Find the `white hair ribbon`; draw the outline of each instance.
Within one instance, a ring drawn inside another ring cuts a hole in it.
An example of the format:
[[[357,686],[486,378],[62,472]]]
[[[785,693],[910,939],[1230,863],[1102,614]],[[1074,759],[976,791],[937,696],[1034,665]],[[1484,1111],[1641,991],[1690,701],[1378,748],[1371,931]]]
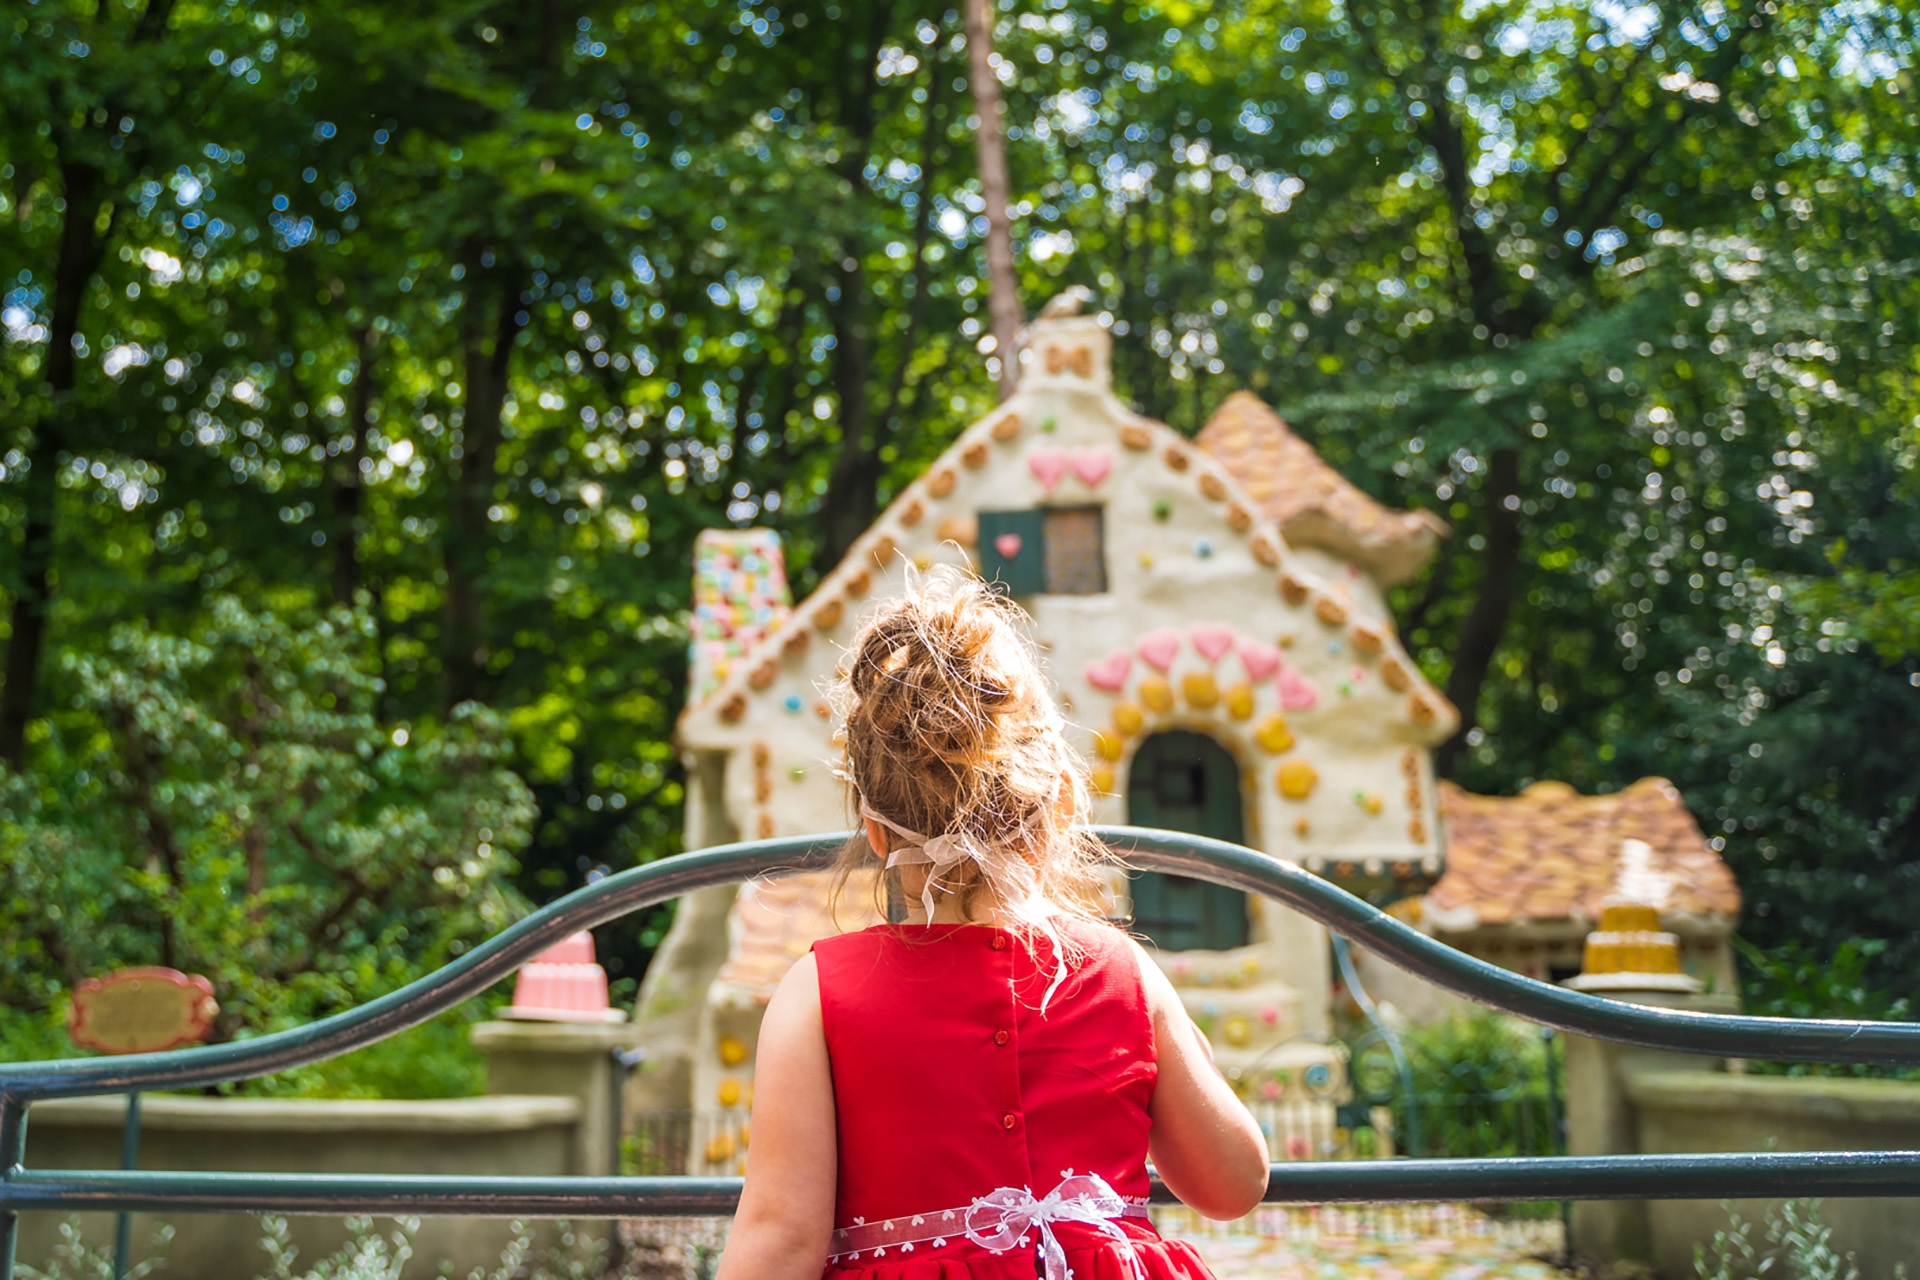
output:
[[[1030,890],[1015,897],[1001,859],[991,856],[1000,844],[984,845],[966,832],[946,833],[930,837],[901,826],[872,809],[862,794],[858,798],[861,817],[879,823],[898,837],[884,863],[888,869],[907,864],[928,864],[930,868],[920,897],[930,924],[935,917],[935,883],[962,861],[973,859],[983,877],[999,892],[1005,907],[1048,939],[1055,952],[1057,967],[1038,1007],[1043,1013],[1068,973],[1063,943],[1052,921],[1050,906],[1044,897]],[[953,891],[942,886],[941,892]]]

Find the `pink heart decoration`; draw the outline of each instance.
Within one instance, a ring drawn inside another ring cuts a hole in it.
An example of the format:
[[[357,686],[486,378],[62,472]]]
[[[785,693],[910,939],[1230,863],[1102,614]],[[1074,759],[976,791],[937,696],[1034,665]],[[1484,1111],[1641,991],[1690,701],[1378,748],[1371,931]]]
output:
[[[1094,446],[1074,450],[1070,458],[1070,466],[1076,476],[1089,488],[1097,487],[1110,473],[1113,463],[1112,451],[1108,447]]]
[[[1349,676],[1350,682],[1357,684],[1363,681],[1366,677],[1366,670],[1361,666],[1355,665],[1351,668]]]
[[[1090,661],[1085,668],[1085,676],[1088,683],[1096,688],[1116,692],[1123,687],[1130,672],[1132,657],[1124,651],[1118,651],[1106,658]]]
[[[1234,635],[1230,628],[1220,624],[1196,623],[1188,630],[1194,646],[1209,662],[1216,662],[1234,646]]]
[[[1029,471],[1042,485],[1050,494],[1067,472],[1071,460],[1065,450],[1049,446],[1037,446],[1028,451],[1026,460]]]
[[[1310,709],[1317,703],[1319,693],[1313,682],[1296,668],[1290,666],[1280,673],[1278,685],[1282,708],[1292,711],[1302,711]]]
[[[1177,655],[1181,642],[1179,633],[1169,630],[1163,630],[1141,637],[1136,644],[1137,651],[1148,664],[1163,672],[1168,670]]]
[[[1023,539],[1018,533],[1006,532],[996,536],[994,540],[994,547],[1003,559],[1012,560],[1016,558],[1023,545]]]
[[[1249,679],[1257,683],[1266,679],[1279,669],[1282,659],[1278,649],[1255,641],[1245,640],[1240,643],[1239,653]]]

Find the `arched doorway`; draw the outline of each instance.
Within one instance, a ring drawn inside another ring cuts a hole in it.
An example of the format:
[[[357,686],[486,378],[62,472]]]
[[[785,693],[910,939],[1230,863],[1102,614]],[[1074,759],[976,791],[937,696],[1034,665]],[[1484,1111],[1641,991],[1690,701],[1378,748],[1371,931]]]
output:
[[[1203,734],[1174,729],[1145,739],[1131,762],[1127,790],[1129,823],[1178,831],[1244,844],[1240,772],[1237,762],[1218,742]],[[1223,949],[1247,944],[1248,926],[1245,896],[1239,891],[1195,879],[1149,872],[1134,874],[1131,885],[1135,928],[1166,950]]]

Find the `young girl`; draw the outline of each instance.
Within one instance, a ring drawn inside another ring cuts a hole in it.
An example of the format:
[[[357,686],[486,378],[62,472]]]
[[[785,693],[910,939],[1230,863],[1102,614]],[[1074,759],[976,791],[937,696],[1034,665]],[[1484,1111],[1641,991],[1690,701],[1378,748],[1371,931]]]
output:
[[[1080,831],[1088,804],[1083,764],[1069,748],[1017,610],[977,581],[940,577],[881,609],[856,637],[842,690],[847,774],[865,829],[842,858],[842,874],[880,858],[906,904],[907,921],[820,941],[791,969],[769,1005],[761,1030],[745,1188],[719,1272],[720,1280],[814,1280],[821,1276],[887,1280],[1196,1280],[1211,1275],[1189,1245],[1161,1240],[1146,1216],[1147,1156],[1174,1194],[1199,1213],[1222,1220],[1247,1214],[1265,1194],[1269,1158],[1260,1129],[1214,1068],[1209,1047],[1164,976],[1133,941],[1098,918],[1097,845]]]

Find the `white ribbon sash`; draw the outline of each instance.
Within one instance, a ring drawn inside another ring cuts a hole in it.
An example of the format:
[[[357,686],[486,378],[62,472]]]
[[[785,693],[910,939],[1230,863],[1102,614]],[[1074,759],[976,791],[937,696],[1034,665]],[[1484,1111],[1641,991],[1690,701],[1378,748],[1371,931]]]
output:
[[[1073,1280],[1065,1251],[1052,1230],[1054,1223],[1077,1222],[1093,1227],[1123,1244],[1137,1280],[1146,1280],[1131,1237],[1113,1220],[1124,1216],[1147,1217],[1146,1201],[1124,1199],[1098,1175],[1069,1175],[1044,1197],[1035,1197],[1029,1189],[1002,1186],[966,1206],[877,1223],[856,1219],[853,1225],[833,1232],[830,1260],[857,1260],[865,1253],[878,1261],[892,1250],[904,1256],[913,1253],[917,1244],[930,1243],[935,1249],[962,1235],[974,1244],[997,1255],[1031,1245],[1037,1233],[1045,1280]]]

